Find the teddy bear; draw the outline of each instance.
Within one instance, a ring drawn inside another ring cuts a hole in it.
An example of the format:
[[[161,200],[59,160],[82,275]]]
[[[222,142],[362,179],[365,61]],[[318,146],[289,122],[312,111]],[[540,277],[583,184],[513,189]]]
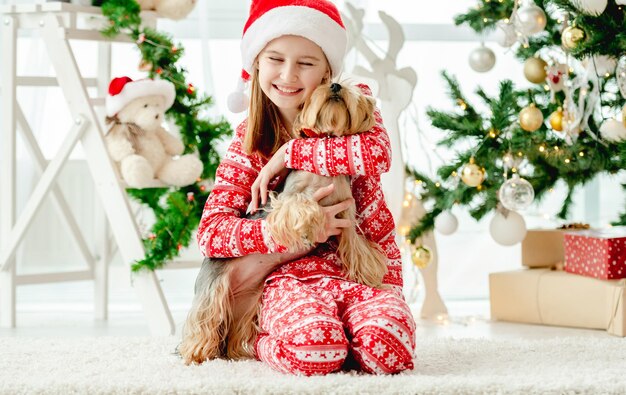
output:
[[[175,98],[175,87],[170,81],[146,79],[134,81],[128,77],[119,77],[112,80],[109,86],[109,93],[105,100],[107,116],[106,120],[111,126],[105,137],[106,146],[110,156],[117,164],[121,176],[130,188],[144,188],[156,185],[155,179],[167,185],[180,187],[192,184],[199,178],[203,170],[203,163],[193,154],[183,155],[184,145],[180,140],[169,133],[162,127],[165,111],[171,107]]]
[[[198,0],[137,0],[142,10],[153,10],[161,17],[177,20],[185,18],[193,9],[197,1]]]

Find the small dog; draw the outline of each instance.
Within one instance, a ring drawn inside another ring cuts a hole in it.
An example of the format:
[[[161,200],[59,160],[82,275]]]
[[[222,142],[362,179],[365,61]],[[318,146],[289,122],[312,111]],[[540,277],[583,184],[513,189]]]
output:
[[[235,300],[229,285],[230,274],[234,265],[229,264],[230,259],[212,259],[206,258],[196,282],[196,295],[183,330],[183,338],[179,351],[186,364],[203,362],[208,359],[224,357],[231,359],[253,358],[254,354],[253,345],[259,331],[258,321],[263,283],[238,298],[248,298],[244,311],[234,315]],[[277,243],[287,247],[290,252],[302,251],[312,246],[316,236],[324,230],[325,222],[322,206],[330,206],[352,197],[349,176],[326,177],[303,171],[292,171],[286,179],[281,194],[272,193],[267,208],[258,211],[252,219],[266,216],[270,233]],[[363,94],[357,87],[333,83],[319,86],[307,101],[294,123],[294,129],[305,137],[342,136],[360,133],[370,129],[375,125],[374,110],[374,99]],[[356,210],[353,206],[336,216],[349,219],[356,226],[343,229],[338,238],[338,254],[342,261],[344,270],[351,280],[373,287],[382,288],[382,279],[387,270],[387,259],[380,247],[357,232]],[[314,191],[331,183],[335,184],[334,192],[317,203],[313,198]]]

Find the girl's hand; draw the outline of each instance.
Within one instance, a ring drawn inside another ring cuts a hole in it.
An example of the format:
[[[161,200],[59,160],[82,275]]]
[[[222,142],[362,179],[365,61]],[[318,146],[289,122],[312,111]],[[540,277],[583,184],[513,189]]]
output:
[[[251,188],[251,197],[250,212],[253,213],[261,206],[266,204],[268,196],[268,185],[277,175],[284,178],[289,170],[285,166],[285,152],[288,144],[283,144],[276,152],[268,162],[261,170],[258,175]]]
[[[318,243],[323,243],[327,241],[329,237],[341,234],[343,228],[347,228],[355,225],[348,219],[344,219],[336,218],[336,215],[345,210],[355,203],[353,198],[350,198],[331,206],[322,207],[322,210],[325,216],[325,228],[323,232],[317,235],[315,242]],[[314,200],[318,202],[333,193],[334,189],[334,183],[317,190],[313,195]]]

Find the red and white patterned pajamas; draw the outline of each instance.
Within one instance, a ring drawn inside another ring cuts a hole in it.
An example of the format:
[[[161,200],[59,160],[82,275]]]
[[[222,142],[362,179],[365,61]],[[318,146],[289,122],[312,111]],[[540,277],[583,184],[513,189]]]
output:
[[[370,131],[350,136],[327,138],[311,138],[290,140],[285,155],[285,166],[290,169],[303,170],[326,176],[349,175],[358,218],[358,228],[365,237],[379,245],[388,258],[388,270],[382,281],[391,290],[381,291],[345,280],[334,242],[323,243],[305,257],[283,265],[268,277],[262,308],[262,328],[267,331],[258,339],[258,357],[282,372],[301,372],[305,374],[321,374],[337,370],[343,362],[349,349],[365,371],[378,373],[395,372],[412,368],[411,358],[415,324],[401,295],[402,281],[402,265],[400,251],[395,241],[395,224],[384,199],[379,176],[390,168],[391,160],[390,142],[378,110],[375,110],[376,124]],[[286,252],[286,248],[275,243],[267,231],[265,219],[246,219],[245,214],[251,199],[251,186],[267,160],[256,154],[247,155],[241,146],[248,126],[245,120],[238,128],[225,156],[217,169],[214,187],[205,205],[197,236],[200,251],[207,257],[233,258],[256,253]],[[300,353],[305,350],[316,356],[329,346],[337,354],[328,361],[313,362]],[[299,332],[284,323],[290,320],[297,325],[306,324],[301,334],[312,344],[305,346],[294,343]],[[295,303],[305,294],[316,300],[301,312],[293,310]],[[330,336],[328,346],[316,340],[320,336]],[[370,89],[361,84],[362,92],[371,95]],[[273,190],[279,180],[275,179],[268,187]],[[358,301],[372,293],[372,299]],[[298,322],[303,314],[308,318]],[[348,334],[340,337],[345,328]],[[286,290],[298,288],[293,293]]]
[[[258,358],[280,372],[310,375],[321,375],[340,370],[350,352],[365,372],[378,374],[393,373],[413,368],[413,359],[415,323],[408,307],[400,295],[390,290],[380,290],[342,279],[324,278],[301,280],[288,277],[282,277],[270,282],[265,287],[263,298],[263,309],[260,322],[263,332],[257,340],[256,350]]]

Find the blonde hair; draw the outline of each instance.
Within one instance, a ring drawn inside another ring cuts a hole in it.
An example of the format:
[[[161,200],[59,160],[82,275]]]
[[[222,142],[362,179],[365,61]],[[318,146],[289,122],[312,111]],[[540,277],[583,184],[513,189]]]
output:
[[[257,153],[266,158],[270,157],[281,145],[285,143],[287,137],[281,135],[282,125],[282,121],[278,107],[268,98],[262,90],[259,81],[259,72],[256,66],[251,79],[250,107],[248,115],[247,130],[243,143],[244,151],[248,154]]]

